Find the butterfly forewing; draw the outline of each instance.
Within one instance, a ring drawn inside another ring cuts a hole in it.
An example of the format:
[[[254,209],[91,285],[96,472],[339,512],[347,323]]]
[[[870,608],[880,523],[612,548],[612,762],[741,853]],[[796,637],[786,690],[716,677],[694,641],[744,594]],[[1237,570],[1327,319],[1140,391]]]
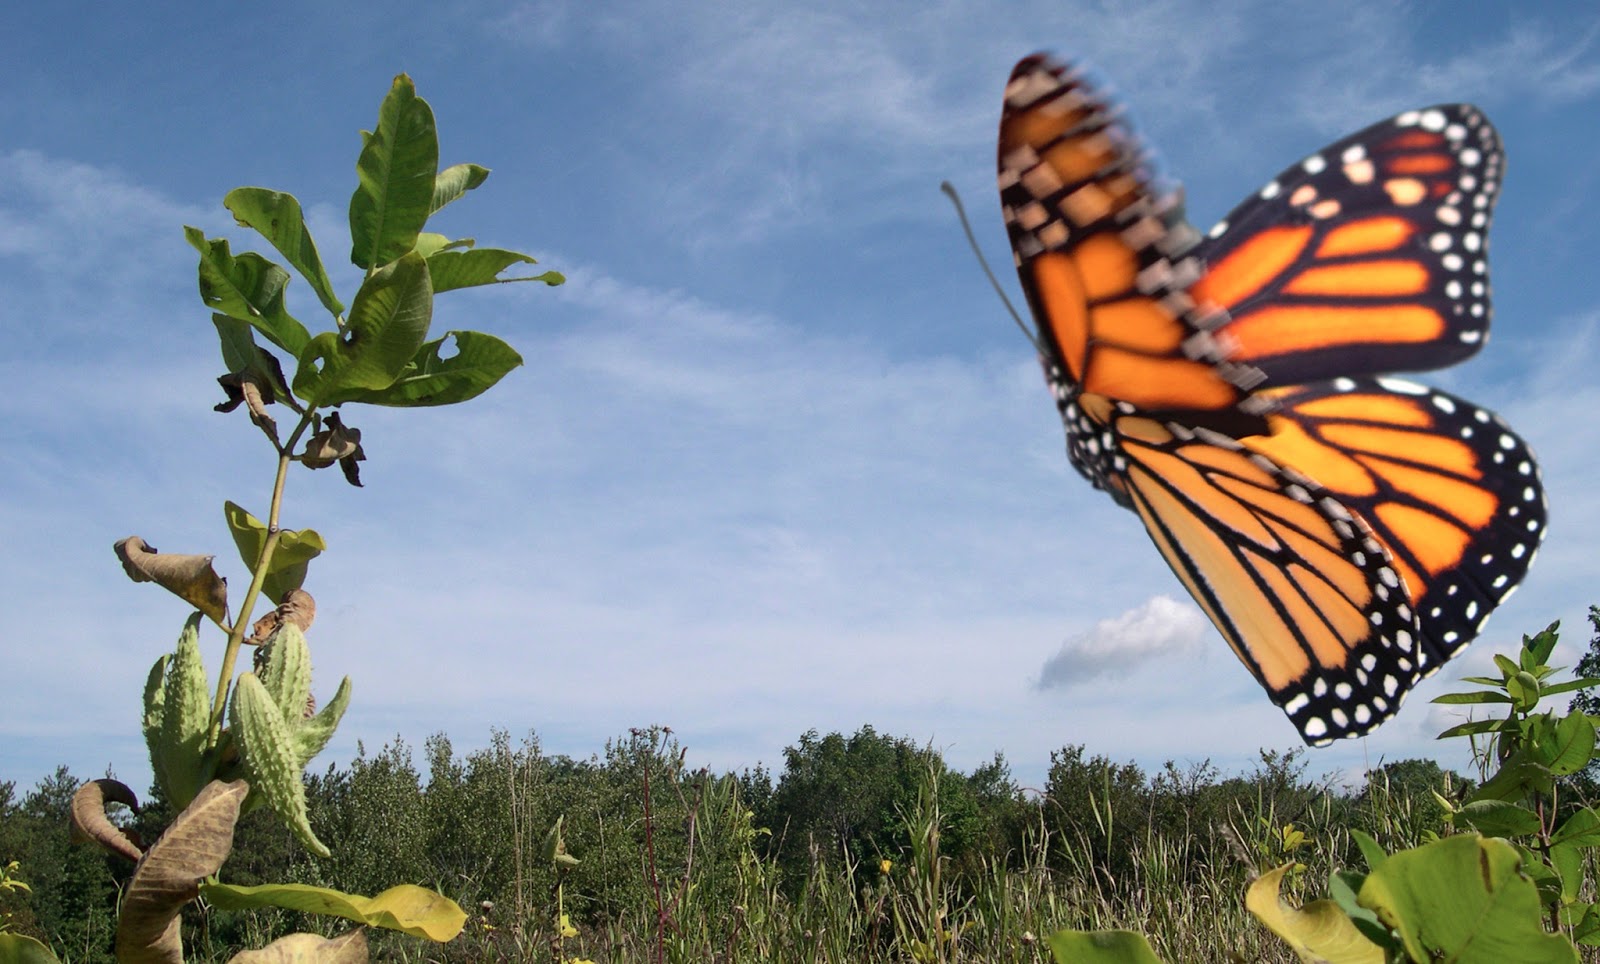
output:
[[[1486,338],[1490,317],[1486,235],[1503,174],[1504,158],[1499,137],[1485,117],[1471,105],[1453,104],[1406,112],[1343,139],[1282,172],[1215,227],[1198,251],[1208,268],[1191,292],[1201,303],[1228,311],[1225,335],[1229,357],[1259,369],[1274,386],[1340,377],[1432,369],[1455,364],[1478,350]]]
[[[1175,198],[1155,191],[1137,141],[1085,79],[1044,58],[1029,58],[1018,65],[1007,88],[999,145],[999,178],[1002,206],[1025,291],[1057,369],[1053,378],[1071,392],[1082,391],[1126,401],[1152,412],[1183,411],[1192,419],[1243,431],[1260,431],[1261,422],[1239,413],[1250,373],[1223,368],[1205,328],[1207,320],[1184,290],[1199,275],[1201,264],[1191,255],[1199,236],[1182,217]]]

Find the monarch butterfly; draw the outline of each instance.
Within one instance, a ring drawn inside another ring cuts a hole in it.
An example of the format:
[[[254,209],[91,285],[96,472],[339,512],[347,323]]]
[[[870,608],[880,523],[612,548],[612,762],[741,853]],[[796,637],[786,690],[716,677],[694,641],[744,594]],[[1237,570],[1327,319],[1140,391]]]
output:
[[[1146,155],[1126,125],[1080,72],[1037,54],[1018,63],[1006,89],[998,146],[999,194],[1020,278],[1035,319],[1034,340],[1066,429],[1068,456],[1081,475],[1138,515],[1164,558],[1240,659],[1311,746],[1368,733],[1396,712],[1411,687],[1461,650],[1527,573],[1545,529],[1544,497],[1534,456],[1498,416],[1461,398],[1388,375],[1455,364],[1480,348],[1490,319],[1485,237],[1505,164],[1497,132],[1476,108],[1458,103],[1403,113],[1336,142],[1289,168],[1241,204],[1203,238],[1186,220],[1177,193],[1158,190]]]

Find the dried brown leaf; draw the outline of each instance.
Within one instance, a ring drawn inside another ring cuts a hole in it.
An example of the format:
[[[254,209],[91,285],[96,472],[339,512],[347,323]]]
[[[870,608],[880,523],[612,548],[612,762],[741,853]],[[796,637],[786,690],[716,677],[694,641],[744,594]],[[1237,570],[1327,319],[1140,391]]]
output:
[[[180,912],[182,906],[197,896],[199,881],[216,873],[231,852],[235,824],[249,788],[244,780],[227,783],[212,780],[142,856],[123,895],[116,939],[116,954],[119,964],[183,964]]]
[[[235,410],[241,403],[246,406],[252,422],[277,438],[276,422],[266,411],[265,406],[276,402],[276,393],[272,383],[248,369],[219,377],[218,382],[228,396],[227,401],[214,406],[215,411],[226,413]]]
[[[253,624],[251,635],[244,640],[247,645],[260,646],[284,622],[292,623],[303,632],[307,631],[315,618],[316,608],[313,597],[302,589],[295,589],[286,593],[278,606],[272,611],[267,613]]]
[[[361,430],[343,425],[338,412],[333,412],[324,422],[324,428],[309,439],[301,460],[308,467],[314,469],[326,468],[337,461],[348,482],[353,485],[360,487],[358,463],[366,459],[360,446]]]
[[[137,842],[109,820],[106,809],[107,803],[122,803],[137,813],[139,808],[134,792],[123,783],[109,778],[86,782],[74,793],[69,816],[71,838],[76,842],[96,842],[109,851],[134,862],[141,860],[142,851]]]
[[[258,950],[243,951],[230,959],[229,964],[350,964],[362,964],[369,959],[365,928],[357,928],[331,940],[314,934],[300,933],[285,936]]]
[[[136,582],[154,582],[177,595],[217,622],[225,624],[227,617],[227,601],[226,580],[217,575],[211,564],[214,556],[163,554],[137,536],[130,536],[114,544],[114,549],[129,578]]]

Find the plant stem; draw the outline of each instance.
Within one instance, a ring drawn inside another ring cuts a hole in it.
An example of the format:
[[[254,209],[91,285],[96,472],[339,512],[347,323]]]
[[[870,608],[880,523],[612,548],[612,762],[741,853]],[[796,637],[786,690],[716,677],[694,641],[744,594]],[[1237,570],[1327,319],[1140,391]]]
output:
[[[247,629],[250,625],[254,606],[259,596],[280,538],[279,519],[288,470],[297,441],[313,420],[313,412],[307,411],[301,418],[286,444],[279,449],[277,466],[267,521],[268,534],[253,568],[252,579],[229,633],[212,708],[207,742],[208,748],[215,748],[219,743],[225,706],[239,652]]]

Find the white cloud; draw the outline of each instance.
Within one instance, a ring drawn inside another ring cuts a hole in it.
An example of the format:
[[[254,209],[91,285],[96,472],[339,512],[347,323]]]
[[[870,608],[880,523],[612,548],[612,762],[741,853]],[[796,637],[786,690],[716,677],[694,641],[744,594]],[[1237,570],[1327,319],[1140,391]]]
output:
[[[1099,622],[1089,631],[1066,641],[1058,652],[1042,665],[1036,685],[1041,690],[1066,689],[1108,677],[1124,676],[1143,663],[1168,659],[1175,654],[1189,653],[1207,634],[1210,624],[1202,613],[1191,604],[1163,595],[1153,597],[1137,608]]]

